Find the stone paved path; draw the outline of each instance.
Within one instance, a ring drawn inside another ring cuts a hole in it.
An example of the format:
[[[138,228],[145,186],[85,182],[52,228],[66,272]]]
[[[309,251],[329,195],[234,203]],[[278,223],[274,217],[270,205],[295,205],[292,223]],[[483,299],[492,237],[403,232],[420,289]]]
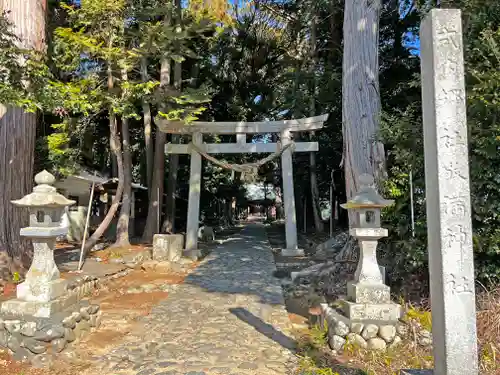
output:
[[[246,375],[294,375],[296,362],[293,350],[295,344],[291,338],[289,321],[279,280],[272,276],[275,269],[274,261],[263,226],[257,223],[250,223],[241,231],[216,248],[185,281],[169,294],[168,298],[155,307],[150,315],[144,318],[144,331],[139,334],[128,334],[121,345],[95,361],[103,375],[120,374],[149,375]]]

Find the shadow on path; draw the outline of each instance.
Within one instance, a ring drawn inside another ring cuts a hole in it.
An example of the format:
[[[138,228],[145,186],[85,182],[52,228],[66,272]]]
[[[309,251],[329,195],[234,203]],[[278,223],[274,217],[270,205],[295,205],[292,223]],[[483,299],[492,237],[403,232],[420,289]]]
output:
[[[244,308],[230,308],[229,311],[238,318],[242,321],[246,323],[251,326],[260,333],[279,344],[284,348],[295,351],[297,351],[298,347],[298,343],[293,339],[289,337],[281,332],[277,330],[271,325],[267,323]]]
[[[229,308],[230,313],[234,315],[239,319],[252,327],[257,331],[275,342],[284,348],[293,352],[297,355],[303,355],[297,341],[277,330],[271,325],[267,323],[244,308]],[[311,360],[320,368],[330,368],[334,374],[343,375],[366,375],[366,373],[360,369],[346,366],[335,360],[329,350],[324,348],[316,348],[309,352]],[[304,371],[301,375],[310,374],[310,373]],[[315,373],[314,373],[311,375],[320,375]]]

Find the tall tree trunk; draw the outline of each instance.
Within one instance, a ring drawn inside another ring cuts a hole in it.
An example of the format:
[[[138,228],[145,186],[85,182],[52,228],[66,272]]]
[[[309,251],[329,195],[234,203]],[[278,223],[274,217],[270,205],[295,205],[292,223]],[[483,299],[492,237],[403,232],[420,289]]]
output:
[[[169,158],[169,173],[167,183],[166,206],[166,214],[165,221],[162,226],[164,231],[167,233],[175,233],[176,202],[177,181],[179,160],[179,154],[171,154]],[[179,61],[175,61],[174,68],[174,87],[179,91],[181,90],[182,80],[182,63]],[[180,28],[182,24],[182,15],[181,0],[175,0],[176,23]],[[180,135],[172,135],[172,143],[179,143],[180,139]]]
[[[148,208],[148,213],[143,234],[143,242],[151,243],[153,238],[154,233],[158,231],[158,219],[161,219],[164,185],[164,175],[165,161],[164,152],[158,150],[164,150],[166,141],[166,134],[159,131],[156,133],[155,146],[154,161],[153,180],[151,186],[150,198]]]
[[[278,183],[275,187],[276,195],[276,220],[279,220],[283,218],[283,203],[281,189],[281,185],[280,187]]]
[[[146,171],[147,181],[146,185],[149,189],[149,196],[151,196],[151,188],[153,177],[154,150],[153,146],[152,123],[151,107],[149,102],[145,99],[143,99],[142,104],[144,119],[144,135],[145,141],[146,163]],[[148,63],[147,58],[143,57],[141,60],[141,78],[144,83],[149,81],[148,67]]]
[[[237,201],[236,197],[233,193],[230,198],[230,202],[229,204],[230,209],[231,225],[234,225],[236,219],[237,220],[238,219],[237,208]],[[239,172],[232,171],[232,176],[231,178],[233,186],[239,186],[241,183],[241,173]]]
[[[158,131],[156,133],[154,158],[153,179],[151,186],[150,198],[148,208],[148,213],[143,234],[143,242],[151,243],[155,232],[158,231],[161,218],[163,200],[165,165],[165,154],[166,133]],[[169,58],[165,58],[161,61],[160,82],[160,87],[162,87],[170,85],[171,67],[171,61]],[[165,27],[171,23],[171,16],[165,16]],[[164,104],[162,110],[166,111],[167,109]]]
[[[93,247],[105,232],[111,223],[118,209],[124,190],[124,171],[123,158],[118,129],[117,119],[111,107],[109,109],[110,146],[111,152],[116,161],[118,178],[118,183],[116,191],[110,207],[105,217],[96,230],[86,242],[84,251],[87,252]],[[108,63],[107,73],[108,83],[108,90],[112,91],[114,87],[114,78],[112,72],[112,67],[111,63]]]
[[[130,245],[129,228],[131,212],[132,186],[132,163],[129,126],[129,122],[128,118],[122,117],[122,125],[121,129],[123,160],[123,182],[124,186],[120,212],[117,227],[115,247],[125,247]],[[126,69],[122,69],[122,83],[128,81],[128,75]]]
[[[317,89],[316,74],[317,61],[316,44],[316,29],[317,25],[316,14],[316,9],[313,9],[313,15],[311,20],[310,35],[310,72],[312,76],[311,80],[310,99],[310,116],[315,116],[316,112],[316,93]],[[316,232],[321,232],[324,230],[319,201],[319,192],[317,180],[316,165],[316,155],[314,151],[309,154],[310,164],[310,178],[311,200],[312,211],[314,222]],[[312,132],[310,135],[311,140],[315,137]]]
[[[381,143],[373,140],[379,130],[380,100],[378,75],[379,67],[378,57],[379,37],[379,21],[381,6],[381,0],[354,0],[345,2],[343,33],[344,39],[342,98],[343,138],[344,145],[343,162],[345,172],[346,198],[351,199],[357,192],[359,188],[359,176],[364,173],[372,174],[379,185],[386,175],[384,147]],[[355,240],[351,238],[334,258],[334,264],[321,272],[331,274],[332,286],[342,282],[338,275],[354,274],[359,251]],[[356,222],[353,213],[349,211],[349,226]]]
[[[381,0],[354,0],[345,2],[344,21],[344,39],[342,99],[344,154],[343,158],[347,199],[351,199],[357,192],[359,185],[359,176],[364,173],[373,175],[378,186],[386,177],[384,148],[382,143],[374,141],[379,129],[380,99],[378,74],[379,70],[378,50],[379,46],[379,20],[381,8]],[[350,212],[349,223],[353,223],[354,217]]]
[[[111,152],[110,156],[111,162],[111,177],[117,177],[119,174],[118,168],[119,168],[117,159],[112,150],[110,150]]]
[[[19,233],[20,229],[28,224],[28,213],[26,209],[14,207],[10,200],[18,199],[32,191],[33,183],[33,167],[37,120],[36,114],[25,113],[22,109],[7,107],[0,104],[0,234],[0,280],[5,279],[9,280],[12,272],[24,272],[30,264],[32,256],[32,243],[22,238]],[[0,0],[0,9],[10,11],[7,15],[14,25],[14,33],[21,38],[21,47],[45,51],[47,0]]]

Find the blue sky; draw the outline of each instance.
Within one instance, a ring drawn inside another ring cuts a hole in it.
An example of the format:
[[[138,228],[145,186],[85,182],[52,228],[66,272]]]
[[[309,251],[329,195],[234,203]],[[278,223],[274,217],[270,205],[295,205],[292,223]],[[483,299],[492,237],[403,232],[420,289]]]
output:
[[[412,54],[417,55],[419,55],[420,45],[420,43],[419,36],[410,32],[405,34],[405,39],[406,41],[405,46],[409,48],[413,48]],[[414,12],[415,10],[411,3],[406,1],[400,0],[400,8],[399,12],[400,14],[400,18],[404,18],[408,12],[409,12],[413,9]]]
[[[420,55],[420,43],[419,36],[412,33],[407,33],[405,36],[406,41],[405,46],[413,49],[411,53],[415,55]]]

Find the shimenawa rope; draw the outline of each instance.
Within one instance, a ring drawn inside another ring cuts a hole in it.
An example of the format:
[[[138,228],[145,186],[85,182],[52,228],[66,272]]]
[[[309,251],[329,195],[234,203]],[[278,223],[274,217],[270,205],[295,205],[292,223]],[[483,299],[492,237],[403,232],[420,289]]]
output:
[[[255,180],[258,174],[258,169],[265,164],[273,160],[282,155],[283,152],[290,148],[293,152],[295,148],[295,144],[293,142],[286,145],[282,148],[280,142],[278,142],[278,149],[277,151],[258,161],[252,163],[240,164],[232,164],[225,161],[221,161],[210,155],[202,148],[192,143],[189,143],[189,148],[197,152],[205,158],[215,164],[222,168],[232,170],[236,172],[242,173],[242,179],[249,181]]]

